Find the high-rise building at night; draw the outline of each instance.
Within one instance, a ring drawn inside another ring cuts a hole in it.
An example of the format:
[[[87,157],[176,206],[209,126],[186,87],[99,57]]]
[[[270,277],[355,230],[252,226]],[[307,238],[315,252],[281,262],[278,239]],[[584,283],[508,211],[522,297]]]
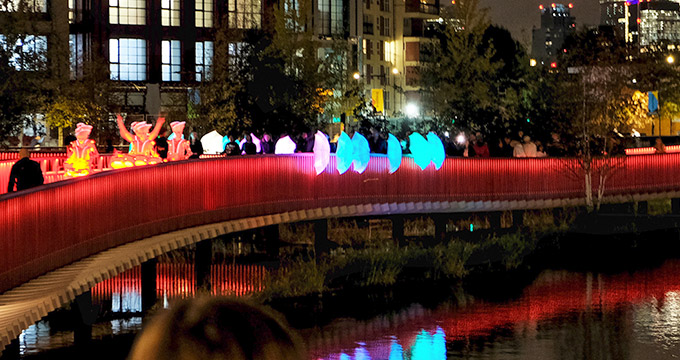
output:
[[[628,42],[637,44],[642,47],[653,45],[676,45],[680,43],[680,0],[654,0],[644,1],[634,0],[622,1],[600,0],[601,18],[601,24],[614,26],[617,30]]]
[[[574,6],[571,4],[566,5],[553,3],[549,5],[540,5],[539,9],[541,13],[541,28],[533,29],[532,33],[533,37],[532,42],[532,57],[541,63],[546,63],[554,61],[563,44],[566,37],[575,31],[575,18],[570,14],[570,10]]]

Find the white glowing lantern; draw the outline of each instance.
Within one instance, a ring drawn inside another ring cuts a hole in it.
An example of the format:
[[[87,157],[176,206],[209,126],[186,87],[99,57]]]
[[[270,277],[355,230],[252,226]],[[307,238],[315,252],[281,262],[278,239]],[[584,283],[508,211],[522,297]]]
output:
[[[219,132],[215,131],[215,130],[203,136],[200,140],[205,154],[218,154],[223,151],[222,142],[223,136],[218,133]]]
[[[294,141],[288,136],[287,136],[280,138],[277,142],[275,146],[275,154],[279,155],[288,154],[294,154],[296,149],[296,145]]]
[[[314,154],[314,165],[317,175],[321,173],[325,170],[329,163],[330,155],[330,144],[325,134],[321,131],[317,131],[314,136],[315,138],[313,150]]]

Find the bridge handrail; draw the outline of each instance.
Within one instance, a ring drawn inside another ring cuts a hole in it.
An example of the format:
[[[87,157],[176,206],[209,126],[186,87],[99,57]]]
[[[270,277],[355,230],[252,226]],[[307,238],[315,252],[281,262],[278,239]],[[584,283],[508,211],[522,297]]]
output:
[[[583,179],[563,169],[575,166],[574,159],[482,159],[448,158],[438,172],[431,166],[422,172],[409,157],[405,157],[399,170],[393,174],[388,173],[388,159],[383,156],[373,156],[365,173],[359,174],[350,171],[342,175],[330,170],[316,176],[313,156],[304,154],[288,156],[249,156],[217,159],[193,160],[93,174],[89,177],[54,183],[30,190],[0,196],[0,292],[21,284],[39,275],[82,258],[125,243],[185,228],[224,221],[303,210],[369,204],[435,202],[497,202],[544,201],[556,199],[578,199],[583,197]],[[660,193],[680,190],[680,154],[629,157],[608,181],[607,195],[626,194]],[[336,168],[335,157],[331,157],[329,169]]]

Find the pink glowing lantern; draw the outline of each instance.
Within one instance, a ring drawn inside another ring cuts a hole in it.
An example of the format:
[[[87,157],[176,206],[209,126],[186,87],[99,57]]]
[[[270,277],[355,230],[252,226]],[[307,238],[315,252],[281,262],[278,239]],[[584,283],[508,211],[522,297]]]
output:
[[[182,134],[184,130],[185,126],[185,122],[176,122],[171,122],[171,126],[173,133],[174,137],[168,141],[168,150],[167,161],[176,161],[185,160],[189,158],[192,154],[190,147],[190,144],[188,140],[184,140]]]
[[[330,144],[325,134],[321,131],[317,131],[314,136],[315,136],[313,151],[314,153],[314,165],[317,175],[321,173],[325,170],[329,163],[330,159]]]
[[[96,145],[94,140],[88,139],[92,129],[92,126],[82,123],[78,123],[75,132],[77,140],[71,142],[68,146],[67,155],[67,159],[64,164],[64,167],[66,171],[64,175],[67,178],[79,177],[89,175],[99,155]]]

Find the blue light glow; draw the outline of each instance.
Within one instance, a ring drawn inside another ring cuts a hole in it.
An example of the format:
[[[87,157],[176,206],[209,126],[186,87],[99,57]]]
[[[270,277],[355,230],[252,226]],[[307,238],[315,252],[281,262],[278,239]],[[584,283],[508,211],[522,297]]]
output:
[[[398,139],[393,135],[389,134],[387,142],[387,153],[389,164],[389,173],[391,174],[397,171],[401,164],[402,160],[402,150],[401,145]]]
[[[445,335],[443,331],[439,326],[435,333],[431,335],[423,329],[416,337],[415,343],[411,349],[411,360],[446,360],[446,354]]]
[[[423,136],[418,133],[414,133],[409,136],[410,144],[410,150],[416,164],[418,166],[423,170],[428,166],[431,161],[432,157],[431,148],[429,143]]]
[[[439,170],[443,164],[446,156],[444,146],[441,140],[437,135],[432,132],[428,132],[427,139],[430,146],[432,158],[431,159],[434,164],[436,169]]]
[[[403,349],[396,338],[393,338],[392,341],[389,358],[388,360],[403,360]]]
[[[314,155],[314,165],[317,175],[321,173],[325,170],[329,163],[330,155],[330,144],[325,134],[321,131],[317,131],[315,135],[314,145],[313,149]]]
[[[355,349],[354,360],[371,360],[371,358],[367,350],[362,346]]]
[[[353,155],[354,161],[354,171],[358,173],[363,173],[366,169],[370,160],[370,149],[369,144],[367,140],[364,136],[357,132],[353,136],[352,140],[354,156]]]
[[[336,159],[338,172],[341,174],[345,173],[348,170],[352,163],[354,158],[354,152],[352,139],[344,132],[342,132],[339,137],[337,142]]]

